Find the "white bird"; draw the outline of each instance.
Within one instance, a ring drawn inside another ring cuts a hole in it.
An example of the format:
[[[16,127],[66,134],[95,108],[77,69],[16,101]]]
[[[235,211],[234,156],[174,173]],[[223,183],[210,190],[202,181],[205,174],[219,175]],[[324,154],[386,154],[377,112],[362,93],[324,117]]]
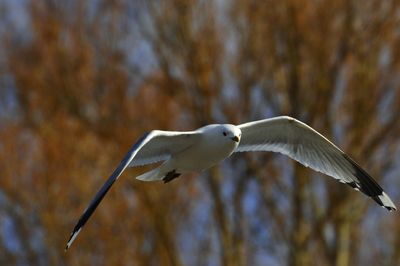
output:
[[[220,162],[235,152],[258,151],[269,151],[282,153],[310,168],[330,176],[362,192],[390,211],[396,210],[395,205],[373,178],[347,155],[322,135],[309,126],[291,117],[281,116],[247,123],[236,126],[229,124],[214,124],[205,126],[194,131],[183,132],[154,130],[142,136],[132,147],[118,166],[95,196],[76,224],[67,243],[66,250],[68,249],[105,195],[113,184],[127,167],[132,167],[164,161],[160,166],[137,177],[138,180],[148,181],[163,180],[165,184],[187,172],[204,170]]]

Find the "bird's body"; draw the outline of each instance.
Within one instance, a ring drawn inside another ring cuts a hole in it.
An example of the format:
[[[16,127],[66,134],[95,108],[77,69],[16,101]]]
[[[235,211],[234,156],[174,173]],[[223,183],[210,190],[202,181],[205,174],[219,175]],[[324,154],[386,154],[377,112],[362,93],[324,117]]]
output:
[[[154,181],[163,179],[165,183],[171,181],[170,178],[164,179],[169,173],[172,173],[181,175],[189,172],[200,171],[207,169],[217,164],[228,157],[234,152],[238,145],[241,134],[241,130],[233,125],[226,124],[224,125],[216,125],[210,125],[196,130],[197,134],[195,133],[186,135],[182,140],[190,144],[184,149],[171,153],[169,158],[157,168],[136,177],[136,179],[144,181]],[[238,138],[236,141],[232,140],[235,136]],[[225,132],[228,136],[223,136]]]
[[[347,155],[322,135],[307,125],[291,117],[282,116],[274,118],[261,120],[238,125],[224,124],[217,124],[205,126],[194,131],[183,132],[154,130],[146,134],[136,142],[116,169],[96,195],[77,223],[67,244],[68,249],[82,228],[110,188],[126,168],[159,162],[163,162],[160,166],[137,177],[138,180],[149,181],[163,180],[166,184],[183,174],[189,172],[205,170],[227,158],[234,152],[261,151],[267,151],[278,152],[286,155],[306,166],[330,176],[362,192],[390,211],[396,209],[394,204],[373,178]]]

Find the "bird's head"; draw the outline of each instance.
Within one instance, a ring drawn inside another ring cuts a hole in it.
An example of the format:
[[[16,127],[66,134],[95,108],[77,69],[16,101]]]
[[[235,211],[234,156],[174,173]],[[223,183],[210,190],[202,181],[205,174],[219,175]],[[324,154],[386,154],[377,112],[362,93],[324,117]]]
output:
[[[236,143],[237,144],[239,143],[241,136],[241,130],[237,127],[233,125],[229,124],[223,124],[218,126],[218,130],[217,134],[219,134],[220,138],[226,140],[232,141]]]
[[[242,132],[239,128],[233,125],[229,124],[213,124],[204,127],[200,129],[206,136],[210,137],[210,141],[213,142],[223,143],[230,144],[235,144],[232,146],[236,146],[239,144]]]

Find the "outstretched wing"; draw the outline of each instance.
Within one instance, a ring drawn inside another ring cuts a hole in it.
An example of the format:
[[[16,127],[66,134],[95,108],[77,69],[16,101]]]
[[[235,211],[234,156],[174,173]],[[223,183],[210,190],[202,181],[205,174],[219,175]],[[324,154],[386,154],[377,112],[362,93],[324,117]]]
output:
[[[66,250],[70,247],[82,228],[93,213],[110,188],[128,166],[134,166],[152,163],[158,161],[167,159],[172,155],[184,150],[194,144],[199,137],[199,133],[195,132],[176,132],[155,130],[143,135],[132,147],[125,156],[121,162],[95,196],[78,221],[71,234],[66,246]]]
[[[347,155],[322,135],[307,125],[293,118],[285,116],[245,123],[238,126],[242,132],[241,140],[235,152],[256,151],[267,151],[278,152],[288,156],[306,166],[335,178],[340,182],[345,183],[357,190],[359,190],[376,201],[380,205],[391,211],[396,209],[395,205],[375,180],[354,161]]]

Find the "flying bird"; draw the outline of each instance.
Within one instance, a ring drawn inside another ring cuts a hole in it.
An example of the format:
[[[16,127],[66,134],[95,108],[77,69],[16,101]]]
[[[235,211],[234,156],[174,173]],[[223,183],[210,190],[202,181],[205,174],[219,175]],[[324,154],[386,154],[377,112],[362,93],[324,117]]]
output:
[[[69,248],[83,227],[113,184],[127,167],[134,167],[159,162],[163,162],[160,166],[135,178],[146,181],[154,181],[161,180],[167,183],[177,178],[184,173],[204,170],[220,162],[235,152],[262,151],[269,151],[281,153],[312,169],[330,176],[369,196],[380,205],[390,211],[396,210],[395,205],[375,180],[353,160],[326,138],[311,127],[300,121],[288,116],[281,116],[273,118],[255,121],[239,125],[223,124],[216,124],[208,125],[193,131],[182,132],[154,130],[143,135],[131,148],[118,166],[92,200],[76,224],[67,243],[66,250]]]

